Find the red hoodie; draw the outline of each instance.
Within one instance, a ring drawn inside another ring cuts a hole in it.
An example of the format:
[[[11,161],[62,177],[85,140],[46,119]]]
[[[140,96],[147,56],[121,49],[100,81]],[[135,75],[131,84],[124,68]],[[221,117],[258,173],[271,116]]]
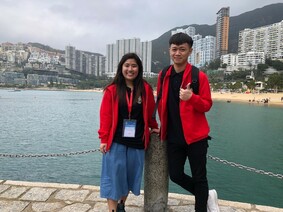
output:
[[[199,95],[193,94],[189,100],[185,101],[181,100],[179,105],[180,109],[180,116],[185,139],[188,144],[196,142],[207,137],[210,131],[208,123],[204,112],[208,112],[212,106],[212,102],[210,88],[208,79],[206,75],[201,71],[199,73]],[[161,125],[160,131],[161,129],[161,140],[166,140],[167,136],[167,128],[171,126],[168,123],[168,112],[167,108],[168,94],[169,81],[171,73],[172,67],[171,65],[164,77],[163,82],[162,93],[162,97],[159,102],[158,111],[160,119]],[[191,76],[191,71],[192,67],[191,64],[187,63],[184,73],[182,81],[182,85],[186,85],[192,81]],[[160,79],[162,71],[158,75],[158,84],[157,89],[159,93],[160,90]]]
[[[116,96],[116,85],[110,85],[105,90],[101,104],[100,111],[100,129],[98,130],[99,138],[101,139],[101,143],[106,143],[107,145],[106,152],[111,148],[113,138],[115,134],[118,122],[118,99]],[[146,94],[142,96],[143,111],[144,123],[144,135],[145,149],[147,148],[149,141],[150,133],[149,128],[158,128],[158,125],[155,119],[152,119],[152,114],[154,110],[155,103],[152,89],[150,85],[146,82],[144,82],[144,86]]]

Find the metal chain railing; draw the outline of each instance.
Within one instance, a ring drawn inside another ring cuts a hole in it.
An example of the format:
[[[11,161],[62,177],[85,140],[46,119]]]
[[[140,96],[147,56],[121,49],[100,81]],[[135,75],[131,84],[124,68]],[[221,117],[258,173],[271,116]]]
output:
[[[262,170],[260,170],[250,167],[237,163],[228,161],[223,159],[217,158],[219,157],[214,157],[210,155],[208,155],[208,158],[218,162],[220,162],[224,164],[229,165],[233,167],[237,167],[237,168],[246,170],[251,172],[255,172],[256,173],[265,175],[278,178],[279,179],[283,179],[283,175],[281,174],[274,174],[273,172],[269,172]]]
[[[99,149],[92,149],[94,150],[89,150],[77,152],[63,153],[42,154],[6,154],[0,153],[0,159],[1,157],[14,158],[35,158],[54,157],[63,157],[80,155],[92,153],[100,151]],[[263,170],[259,170],[255,168],[249,167],[238,163],[232,162],[209,155],[208,154],[208,158],[215,161],[220,162],[226,165],[230,165],[230,166],[256,173],[269,176],[271,177],[275,177],[279,179],[283,179],[283,175],[281,174],[276,174],[272,172],[268,172]]]
[[[91,150],[76,152],[64,153],[60,153],[42,154],[6,154],[0,153],[0,157],[17,158],[34,158],[51,157],[63,157],[79,155],[91,153],[96,152],[101,150],[98,149],[95,149]]]

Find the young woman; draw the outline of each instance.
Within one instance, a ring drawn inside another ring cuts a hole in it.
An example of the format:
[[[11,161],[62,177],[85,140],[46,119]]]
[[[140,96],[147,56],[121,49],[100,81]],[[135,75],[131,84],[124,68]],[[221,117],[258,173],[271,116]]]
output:
[[[134,53],[129,53],[124,55],[118,65],[117,72],[112,83],[105,88],[100,110],[100,128],[98,132],[101,141],[100,150],[103,154],[100,190],[100,194],[102,198],[107,198],[109,212],[116,211],[124,211],[124,204],[130,191],[136,195],[140,194],[141,181],[142,177],[144,160],[144,151],[147,147],[149,142],[150,133],[154,132],[159,133],[158,125],[155,119],[151,119],[155,104],[152,87],[143,79],[143,67],[140,58]]]

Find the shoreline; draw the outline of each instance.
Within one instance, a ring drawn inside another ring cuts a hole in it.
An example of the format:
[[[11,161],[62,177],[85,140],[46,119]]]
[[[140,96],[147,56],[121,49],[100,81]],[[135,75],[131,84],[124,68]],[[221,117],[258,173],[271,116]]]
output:
[[[234,102],[241,103],[256,104],[260,105],[277,106],[283,107],[283,100],[280,99],[283,98],[283,93],[247,93],[249,94],[243,93],[231,93],[211,92],[211,96],[213,101],[225,101],[228,103],[236,103]],[[79,92],[83,92],[81,91],[90,92],[103,92],[103,89],[98,89],[78,90],[75,89],[70,91]],[[264,104],[264,100],[268,100],[268,102]],[[156,95],[156,91],[154,89],[154,95]]]
[[[231,103],[236,103],[234,102],[241,103],[245,103],[263,105],[274,106],[278,106],[283,107],[283,101],[280,99],[283,98],[283,93],[230,93],[232,92],[227,93],[215,92],[211,92],[211,96],[213,101],[225,101]],[[94,89],[88,89],[84,90],[70,89],[67,91],[80,92],[103,92],[103,88],[98,88]],[[264,103],[264,100],[268,99],[268,103]],[[154,95],[156,95],[156,90],[154,90]]]
[[[244,103],[261,105],[274,106],[278,106],[283,107],[283,93],[233,93],[229,92],[225,93],[219,92],[211,92],[211,96],[213,101],[225,101],[228,103]],[[35,88],[31,89],[19,89],[22,90],[32,90],[53,91],[63,91],[82,92],[103,92],[103,88],[87,89],[83,90],[79,89],[66,89],[38,88]],[[13,90],[13,88],[0,88],[0,89],[9,90]],[[268,102],[264,103],[264,100],[268,100]],[[156,92],[154,89],[154,93],[156,96]]]
[[[283,101],[280,99],[283,98],[283,93],[248,93],[250,94],[242,93],[226,93],[216,92],[212,92],[211,95],[213,100],[216,101],[225,101],[228,103],[236,102],[241,103],[255,104],[262,105],[283,106]],[[269,101],[265,103],[264,102],[265,100]]]

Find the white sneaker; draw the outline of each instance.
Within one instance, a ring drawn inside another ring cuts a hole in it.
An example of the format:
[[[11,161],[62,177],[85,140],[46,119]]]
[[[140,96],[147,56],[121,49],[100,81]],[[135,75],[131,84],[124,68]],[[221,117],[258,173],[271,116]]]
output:
[[[207,211],[210,212],[220,212],[219,208],[218,203],[217,193],[215,189],[211,189],[213,190],[209,190],[209,193],[207,205]]]

